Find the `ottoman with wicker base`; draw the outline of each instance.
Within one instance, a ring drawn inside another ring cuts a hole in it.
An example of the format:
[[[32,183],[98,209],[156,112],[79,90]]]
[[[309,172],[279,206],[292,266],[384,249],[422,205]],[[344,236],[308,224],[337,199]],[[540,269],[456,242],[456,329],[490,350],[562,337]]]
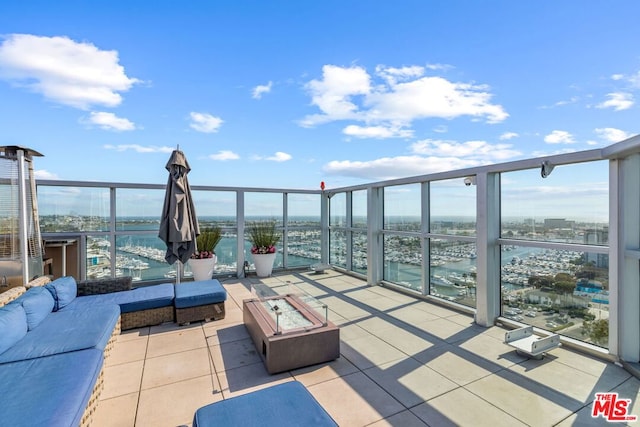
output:
[[[196,321],[207,320],[219,320],[225,318],[225,302],[227,298],[227,292],[217,279],[198,281],[175,284],[175,298],[174,302],[176,315],[176,322],[181,325]]]

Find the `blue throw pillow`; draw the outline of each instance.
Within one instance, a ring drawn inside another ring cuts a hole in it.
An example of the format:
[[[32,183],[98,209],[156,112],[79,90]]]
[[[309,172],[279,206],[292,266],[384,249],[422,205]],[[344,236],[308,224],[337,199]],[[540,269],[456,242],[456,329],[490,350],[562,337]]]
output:
[[[57,279],[44,286],[53,295],[55,302],[54,311],[58,311],[73,301],[77,294],[77,284],[75,280],[72,276],[66,276]]]
[[[35,287],[30,289],[15,301],[22,304],[27,317],[28,330],[31,330],[40,324],[48,314],[52,312],[55,305],[55,301],[52,295],[47,289],[40,287]]]
[[[27,331],[27,320],[25,311],[20,303],[13,302],[3,307],[0,307],[0,354],[4,352],[11,347],[26,335]]]

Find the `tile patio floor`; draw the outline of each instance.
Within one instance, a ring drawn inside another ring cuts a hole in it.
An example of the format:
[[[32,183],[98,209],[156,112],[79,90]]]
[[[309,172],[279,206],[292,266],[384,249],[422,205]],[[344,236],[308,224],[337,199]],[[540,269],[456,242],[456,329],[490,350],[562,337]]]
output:
[[[633,402],[632,414],[640,415],[640,381],[619,366],[562,348],[554,350],[542,360],[526,360],[503,343],[505,330],[499,327],[485,328],[473,324],[472,317],[381,287],[370,287],[362,280],[329,270],[323,276],[299,271],[267,278],[230,279],[222,281],[228,292],[226,319],[180,327],[170,324],[127,331],[121,335],[105,366],[105,384],[93,426],[190,426],[196,409],[207,404],[287,381],[301,381],[340,426],[560,426],[613,425],[602,418],[592,419],[591,410],[594,393],[613,391]],[[260,282],[276,289],[292,283],[329,305],[329,319],[341,327],[341,357],[332,362],[274,375],[268,375],[242,322],[242,299],[251,298],[250,285]]]

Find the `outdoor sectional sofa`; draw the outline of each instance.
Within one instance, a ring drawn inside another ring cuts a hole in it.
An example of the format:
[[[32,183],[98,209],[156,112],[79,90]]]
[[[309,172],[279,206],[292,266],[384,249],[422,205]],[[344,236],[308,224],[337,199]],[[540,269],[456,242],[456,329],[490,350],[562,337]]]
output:
[[[49,283],[42,281],[36,286],[14,288],[0,295],[0,424],[15,426],[74,426],[90,424],[103,384],[103,366],[121,330],[163,323],[175,320],[174,285],[170,283],[131,289],[131,278],[112,279],[105,281],[76,283],[74,277],[63,277]],[[224,289],[219,298],[227,299]],[[198,286],[192,281],[191,287]]]

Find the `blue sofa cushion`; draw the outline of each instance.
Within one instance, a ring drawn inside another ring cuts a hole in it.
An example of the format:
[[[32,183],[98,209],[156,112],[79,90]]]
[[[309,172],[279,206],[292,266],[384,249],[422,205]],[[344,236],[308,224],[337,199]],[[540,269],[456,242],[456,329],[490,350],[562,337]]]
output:
[[[103,358],[101,350],[89,349],[40,358],[4,364],[0,365],[0,400],[0,424],[4,426],[29,426],[66,427],[79,425],[97,379],[102,368]]]
[[[0,364],[48,356],[68,352],[94,348],[103,352],[120,316],[120,308],[114,304],[104,304],[104,305],[92,307],[91,310],[65,310],[52,313],[38,326],[29,332],[18,342],[9,349],[0,355]]]
[[[66,276],[57,279],[45,285],[45,288],[49,290],[53,296],[56,303],[53,311],[57,311],[65,307],[75,299],[77,294],[77,284],[75,280],[72,276]]]
[[[27,317],[28,330],[32,330],[37,326],[52,312],[55,305],[55,300],[49,291],[42,287],[35,287],[30,289],[24,294],[15,300],[21,303],[23,307]]]
[[[15,301],[0,308],[0,354],[2,354],[13,346],[24,337],[27,333],[28,328],[27,323],[27,317],[24,309],[21,304],[17,303]]]
[[[122,313],[132,312],[163,307],[172,306],[174,299],[174,285],[171,283],[141,287],[130,290],[103,294],[78,297],[63,310],[87,309],[85,308],[105,304],[118,304]]]
[[[314,426],[338,426],[335,422],[302,384],[296,381],[292,381],[221,401],[202,407],[196,411],[193,422],[193,427],[226,426],[244,425],[251,426],[255,425],[281,427]]]
[[[217,279],[198,281],[175,284],[175,308],[185,308],[212,304],[226,301],[227,297],[227,292]]]

